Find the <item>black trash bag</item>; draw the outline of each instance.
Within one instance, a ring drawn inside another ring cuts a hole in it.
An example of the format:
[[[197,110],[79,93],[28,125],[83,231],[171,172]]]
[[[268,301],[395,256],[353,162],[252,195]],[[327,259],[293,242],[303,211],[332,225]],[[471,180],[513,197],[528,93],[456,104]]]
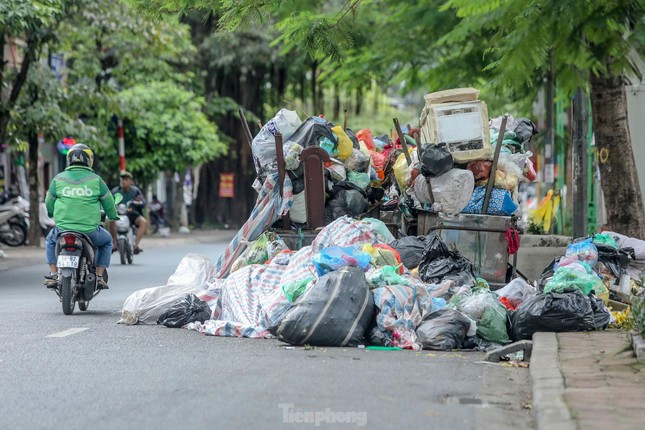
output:
[[[483,339],[476,335],[474,336],[467,336],[464,341],[462,345],[461,349],[466,350],[473,350],[483,352],[494,349],[499,348],[500,345],[498,343],[494,343]]]
[[[605,304],[604,304],[603,300],[590,294],[588,298],[590,302],[593,313],[595,328],[597,330],[603,330],[607,328],[611,319],[611,314],[609,310]]]
[[[354,218],[366,212],[369,208],[369,203],[367,193],[355,184],[347,181],[340,181],[335,184],[325,205],[325,219],[328,224],[341,217],[346,215],[350,217]]]
[[[373,187],[369,187],[367,190],[367,196],[369,203],[373,204],[381,201],[385,194],[385,190],[382,188]]]
[[[325,148],[329,148],[330,142],[334,149],[336,149],[338,145],[337,137],[332,130],[333,124],[321,118],[315,117],[310,117],[303,122],[288,140],[288,141],[297,143],[298,144],[305,148],[313,146],[317,146]]]
[[[558,257],[552,261],[543,271],[539,278],[538,278],[536,282],[538,291],[543,291],[547,282],[554,276],[555,272],[555,267],[557,263],[559,263],[561,257]]]
[[[451,154],[448,150],[444,142],[436,144],[429,144],[424,146],[421,161],[421,171],[422,175],[428,178],[434,178],[442,175],[452,169],[453,165],[453,159]]]
[[[598,261],[610,269],[613,275],[617,278],[624,274],[631,261],[635,259],[633,248],[624,248],[616,249],[606,245],[600,244],[596,244],[598,252]]]
[[[305,181],[304,176],[300,178],[292,179],[292,182],[293,194],[299,194],[304,191],[305,185]]]
[[[364,336],[372,321],[374,309],[374,300],[362,270],[356,267],[345,267],[336,271],[330,272],[319,278],[314,285],[301,296],[296,301],[284,314],[276,324],[269,328],[270,332],[284,342],[296,345],[337,346],[354,346],[363,342]]]
[[[388,244],[400,253],[401,261],[405,267],[411,270],[419,266],[420,261],[427,243],[426,236],[408,236],[395,240]]]
[[[162,324],[167,327],[174,328],[180,328],[189,323],[198,321],[203,322],[210,319],[212,311],[206,302],[202,301],[194,294],[188,294],[162,314],[157,318],[157,324]]]
[[[475,278],[474,270],[471,262],[457,251],[450,251],[437,233],[431,233],[427,238],[427,243],[419,264],[419,275],[424,282],[433,283],[438,283],[445,279],[453,280],[457,283],[462,283],[462,285],[473,285]]]
[[[355,133],[350,129],[348,128],[344,130],[346,131],[345,132],[352,142],[354,150],[355,149],[360,149],[360,145]]]
[[[590,300],[577,289],[567,289],[562,293],[539,293],[523,302],[516,311],[510,313],[511,327],[509,333],[513,342],[525,339],[530,340],[535,332],[559,332],[592,331],[596,326]]]
[[[514,131],[516,135],[516,141],[517,141],[523,144],[527,142],[534,135],[538,133],[538,130],[536,126],[530,119],[524,118],[516,119],[517,125]]]
[[[424,249],[422,257],[422,261],[430,261],[443,258],[446,258],[450,256],[450,251],[441,238],[436,232],[432,232],[426,236],[426,245]]]
[[[460,287],[464,285],[471,286],[475,286],[476,281],[476,277],[472,271],[463,271],[461,272],[451,273],[443,277],[441,281],[450,280],[455,281],[455,286]],[[465,259],[469,262],[471,261]]]
[[[471,323],[469,319],[458,311],[451,309],[442,309],[428,315],[416,330],[419,341],[424,349],[448,351],[461,348],[465,339]]]

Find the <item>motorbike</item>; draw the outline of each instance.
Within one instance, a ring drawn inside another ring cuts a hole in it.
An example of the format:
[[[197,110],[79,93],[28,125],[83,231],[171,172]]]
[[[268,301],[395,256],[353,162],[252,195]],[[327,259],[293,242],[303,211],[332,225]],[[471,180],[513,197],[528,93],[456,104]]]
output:
[[[117,247],[119,254],[121,264],[132,264],[133,260],[135,237],[134,229],[136,226],[131,225],[130,221],[127,215],[129,211],[129,206],[122,203],[117,206],[117,210],[120,220],[115,221],[117,234]]]
[[[29,222],[28,201],[19,196],[11,197],[4,203],[0,205],[0,242],[10,246],[16,247],[25,244],[28,237]]]
[[[162,203],[155,199],[154,198],[149,207],[150,225],[151,231],[153,235],[158,232],[160,228],[167,226],[167,223],[164,217],[163,203]]]
[[[96,251],[89,237],[83,233],[72,231],[64,231],[58,236],[55,249],[56,255],[58,278],[58,286],[54,290],[61,300],[63,313],[67,315],[73,314],[77,301],[80,311],[87,311],[90,301],[102,290],[98,289],[95,261]],[[103,274],[103,279],[108,283],[108,273],[107,268]],[[123,197],[118,193],[114,201],[120,201]]]

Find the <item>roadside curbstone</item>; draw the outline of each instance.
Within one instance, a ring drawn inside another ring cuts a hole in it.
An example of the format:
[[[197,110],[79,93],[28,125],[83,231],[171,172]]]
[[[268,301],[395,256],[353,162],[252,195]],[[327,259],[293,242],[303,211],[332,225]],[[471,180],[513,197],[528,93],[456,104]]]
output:
[[[533,335],[533,348],[531,358],[530,371],[533,393],[533,408],[538,430],[575,430],[577,426],[571,415],[564,398],[564,380],[560,369],[558,355],[558,342],[555,332],[538,332]]]

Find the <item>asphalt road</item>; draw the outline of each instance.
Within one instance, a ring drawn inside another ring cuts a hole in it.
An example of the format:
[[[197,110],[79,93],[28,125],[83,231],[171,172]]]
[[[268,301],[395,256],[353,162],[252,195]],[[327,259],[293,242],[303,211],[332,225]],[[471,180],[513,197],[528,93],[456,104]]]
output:
[[[508,367],[482,362],[483,354],[474,352],[394,351],[372,351],[355,348],[286,348],[280,341],[212,337],[189,331],[158,326],[127,326],[117,324],[122,304],[129,294],[139,289],[165,284],[182,257],[192,251],[215,259],[222,251],[225,244],[185,244],[148,249],[136,257],[133,266],[121,266],[115,257],[110,272],[110,290],[102,292],[90,303],[88,312],[63,315],[58,297],[41,285],[45,264],[0,271],[0,429],[187,429],[252,428],[349,428],[512,429],[533,427],[528,369]]]

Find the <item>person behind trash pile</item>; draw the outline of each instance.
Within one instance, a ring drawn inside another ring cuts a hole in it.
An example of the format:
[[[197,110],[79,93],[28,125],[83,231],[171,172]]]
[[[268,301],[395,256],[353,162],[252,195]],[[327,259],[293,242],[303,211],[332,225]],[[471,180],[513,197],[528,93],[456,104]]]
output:
[[[140,247],[140,243],[147,227],[147,222],[143,215],[143,210],[146,206],[146,202],[140,189],[133,185],[134,181],[131,173],[124,170],[120,172],[121,181],[121,185],[112,189],[112,194],[121,193],[123,197],[122,203],[128,205],[128,210],[127,215],[131,225],[137,226],[136,233],[134,254],[138,254],[143,251]],[[116,235],[116,226],[111,222],[110,231],[114,239]]]
[[[109,219],[115,220],[119,219],[112,194],[103,179],[92,170],[94,155],[89,146],[79,143],[71,147],[67,154],[67,168],[53,178],[46,196],[45,203],[48,215],[54,219],[56,224],[48,234],[46,240],[46,258],[51,272],[45,278],[44,284],[49,288],[56,288],[58,284],[57,262],[55,252],[56,242],[60,232],[71,231],[85,233],[89,238],[96,249],[96,266],[97,284],[100,289],[108,289],[107,283],[102,279],[105,268],[109,267],[111,255],[112,241],[111,235],[99,225],[101,221],[101,206]]]

